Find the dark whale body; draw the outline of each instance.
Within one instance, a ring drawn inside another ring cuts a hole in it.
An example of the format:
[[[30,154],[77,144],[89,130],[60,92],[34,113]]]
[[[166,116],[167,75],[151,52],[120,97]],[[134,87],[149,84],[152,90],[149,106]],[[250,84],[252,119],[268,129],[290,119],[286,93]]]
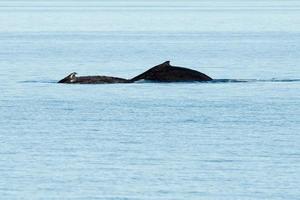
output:
[[[170,61],[167,61],[163,63],[154,67],[139,75],[130,80],[134,81],[145,80],[161,82],[181,82],[200,81],[210,81],[213,79],[212,78],[202,73],[195,70],[190,69],[181,67],[173,66],[170,65]]]
[[[127,79],[115,77],[105,76],[86,76],[76,77],[76,72],[72,73],[63,79],[58,82],[58,83],[81,84],[98,84],[119,83],[131,83],[142,80],[152,81],[159,82],[179,82],[206,81],[210,81],[214,79],[198,71],[186,68],[174,66],[170,66],[170,61],[165,62],[156,66],[137,76],[131,79]]]
[[[63,79],[58,82],[59,83],[78,84],[101,84],[118,83],[132,83],[132,81],[125,79],[116,77],[104,76],[84,76],[76,77],[76,72],[72,73]]]

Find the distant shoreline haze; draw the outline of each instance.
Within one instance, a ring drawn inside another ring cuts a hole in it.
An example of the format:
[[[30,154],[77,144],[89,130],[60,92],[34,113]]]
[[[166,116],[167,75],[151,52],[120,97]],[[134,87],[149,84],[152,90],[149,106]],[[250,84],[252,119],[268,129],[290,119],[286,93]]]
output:
[[[300,1],[238,1],[233,1],[128,1],[86,1],[40,1],[36,2],[32,1],[0,1],[0,32],[11,32],[15,31],[22,32],[65,31],[141,31],[180,32],[259,32],[263,31],[270,32],[300,32]]]

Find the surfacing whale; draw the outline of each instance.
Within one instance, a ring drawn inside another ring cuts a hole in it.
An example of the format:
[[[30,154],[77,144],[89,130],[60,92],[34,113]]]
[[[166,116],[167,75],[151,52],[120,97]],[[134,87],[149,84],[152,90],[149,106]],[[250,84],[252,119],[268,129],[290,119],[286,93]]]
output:
[[[58,82],[58,83],[81,84],[98,84],[119,83],[132,83],[143,80],[149,81],[160,82],[188,82],[199,81],[197,82],[206,81],[210,81],[214,79],[198,71],[186,68],[175,66],[170,66],[170,61],[166,61],[166,62],[151,68],[143,73],[131,79],[126,79],[117,77],[105,76],[83,76],[77,77],[75,72],[72,73]]]
[[[72,73],[63,79],[58,82],[58,83],[77,84],[100,84],[119,83],[132,83],[132,81],[130,80],[125,79],[116,77],[104,76],[83,76],[77,77],[76,74],[78,73],[74,72]]]
[[[170,61],[167,61],[163,63],[154,67],[139,75],[131,79],[133,82],[141,80],[146,80],[158,82],[183,82],[202,81],[210,81],[213,79],[212,78],[198,71],[186,68],[176,66],[172,66],[170,65]]]

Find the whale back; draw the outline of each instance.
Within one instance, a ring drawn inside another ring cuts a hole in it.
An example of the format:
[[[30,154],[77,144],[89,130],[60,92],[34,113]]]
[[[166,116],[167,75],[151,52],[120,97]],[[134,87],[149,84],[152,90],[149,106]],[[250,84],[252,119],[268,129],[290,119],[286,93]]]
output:
[[[107,76],[83,76],[75,77],[76,73],[71,73],[71,74],[59,81],[58,83],[64,83],[71,84],[69,83],[76,84],[97,84],[114,83],[130,83],[133,81],[122,78]]]
[[[170,61],[167,61],[159,65],[153,67],[149,69],[143,73],[131,79],[127,79],[115,77],[105,76],[82,76],[76,77],[76,72],[72,73],[58,82],[59,83],[67,83],[90,84],[94,84],[115,83],[132,83],[136,81],[142,80],[146,80],[160,82],[178,82],[183,81],[181,82],[202,81],[211,81],[212,78],[198,71],[186,68],[175,66],[170,66]]]
[[[170,65],[170,61],[167,61],[163,63],[152,68],[151,68],[145,72],[131,79],[132,81],[145,80],[155,81],[164,82],[170,82],[189,81],[208,81],[212,80],[212,78],[198,71],[186,68],[181,67],[173,66]]]
[[[131,81],[123,78],[107,76],[82,76],[77,78],[76,83],[83,84],[98,84],[115,83],[131,83]]]

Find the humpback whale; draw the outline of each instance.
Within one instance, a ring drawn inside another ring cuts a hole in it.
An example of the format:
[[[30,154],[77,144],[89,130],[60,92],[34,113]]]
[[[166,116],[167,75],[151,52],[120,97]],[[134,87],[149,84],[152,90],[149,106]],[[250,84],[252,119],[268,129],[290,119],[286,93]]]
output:
[[[75,84],[75,83],[80,84],[97,84],[114,83],[132,83],[132,81],[125,79],[116,77],[104,76],[84,76],[76,77],[77,72],[74,72],[72,73],[58,82],[58,83],[62,83]]]
[[[198,71],[182,67],[174,66],[170,65],[170,61],[166,61],[166,62],[151,68],[143,73],[131,79],[126,79],[117,77],[105,76],[82,76],[76,77],[77,73],[75,72],[72,73],[58,82],[58,83],[81,84],[95,84],[116,83],[133,83],[137,81],[144,80],[159,82],[177,82],[206,81],[210,81],[214,79]]]
[[[210,81],[213,79],[212,78],[198,71],[186,68],[175,66],[170,65],[170,61],[167,61],[163,63],[154,67],[139,75],[131,79],[134,82],[140,80],[146,80],[160,82],[180,82],[199,81]]]

